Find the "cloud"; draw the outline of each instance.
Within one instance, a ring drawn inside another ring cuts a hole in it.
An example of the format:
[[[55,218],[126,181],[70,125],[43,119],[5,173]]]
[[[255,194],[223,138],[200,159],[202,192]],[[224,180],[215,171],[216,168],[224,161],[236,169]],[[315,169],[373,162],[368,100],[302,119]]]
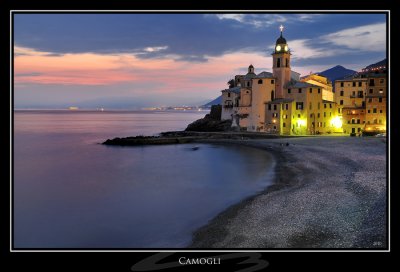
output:
[[[386,50],[386,23],[376,23],[378,24],[373,24],[350,28],[322,36],[320,39],[328,43],[356,50],[365,51],[373,51],[377,52]]]
[[[279,23],[283,23],[287,21],[287,19],[285,16],[277,14],[217,14],[215,15],[218,19],[223,20],[231,20],[236,21],[242,24],[252,26],[256,28],[262,28],[271,26]]]
[[[144,50],[142,51],[153,53],[153,52],[157,52],[162,51],[168,49],[168,46],[159,46],[157,47],[148,47],[144,48]]]
[[[314,40],[308,39],[299,39],[297,40],[289,41],[289,47],[292,53],[292,58],[296,60],[307,59],[315,59],[333,56],[343,54],[350,51],[344,49],[330,48],[326,46],[316,45],[315,44],[312,46]]]

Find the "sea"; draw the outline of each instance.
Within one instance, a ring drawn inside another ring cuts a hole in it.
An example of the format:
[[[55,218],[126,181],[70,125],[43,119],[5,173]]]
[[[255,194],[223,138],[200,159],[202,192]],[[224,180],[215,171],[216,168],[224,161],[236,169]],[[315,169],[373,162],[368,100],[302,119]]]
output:
[[[203,117],[208,112],[188,111],[107,111],[55,110],[15,110],[13,114],[13,150],[12,155],[13,247],[17,249],[150,249],[185,248],[191,244],[193,233],[229,207],[265,189],[272,183],[275,161],[270,153],[250,147],[215,144],[192,144],[125,147],[101,145],[105,140],[120,137],[143,135],[156,135],[160,132],[182,130],[191,122]]]

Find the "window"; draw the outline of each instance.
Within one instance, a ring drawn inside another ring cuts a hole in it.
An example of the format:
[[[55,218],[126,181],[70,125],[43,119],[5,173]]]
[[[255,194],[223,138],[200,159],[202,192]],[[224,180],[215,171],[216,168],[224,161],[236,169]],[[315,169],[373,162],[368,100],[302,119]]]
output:
[[[272,84],[274,84],[274,80],[272,78],[271,83]]]
[[[343,105],[343,100],[340,100],[340,105]]]
[[[339,107],[338,109],[338,113],[341,113],[341,109]]]
[[[383,89],[380,89],[379,92],[381,94],[383,94]]]
[[[355,124],[355,119],[353,117],[351,120],[352,125],[353,124]]]
[[[373,89],[369,89],[369,93],[372,94],[373,93]]]
[[[363,98],[363,91],[358,91],[358,96],[359,98]]]
[[[382,124],[382,120],[380,118],[379,120],[379,124]]]
[[[377,113],[377,109],[375,107],[373,110],[373,113]]]
[[[356,82],[352,82],[353,87],[356,87]]]
[[[340,96],[344,96],[344,91],[342,91],[344,90],[340,91]]]
[[[231,93],[229,91],[228,93],[228,97],[231,97]]]
[[[258,84],[262,84],[263,83],[262,79],[259,79],[258,82]]]
[[[348,120],[348,124],[350,124],[350,120]]]
[[[247,82],[247,87],[251,86],[250,85],[250,82]]]
[[[384,79],[380,79],[380,82],[381,84],[384,83]]]
[[[379,100],[380,104],[382,101],[382,97],[380,97]]]
[[[291,89],[288,89],[288,94],[292,93],[291,92]]]
[[[325,110],[327,107],[327,105],[325,103],[324,106]]]
[[[352,96],[355,96],[355,91],[353,91],[352,94]]]
[[[332,104],[329,104],[330,108],[332,108]]]
[[[368,101],[370,103],[372,103],[372,98],[369,98]]]
[[[313,114],[311,112],[310,117],[311,119],[313,115]]]
[[[326,117],[326,112],[324,112],[324,117]]]
[[[296,102],[296,109],[299,110],[303,110],[303,102]]]
[[[286,127],[286,123],[283,123],[283,127]]]
[[[383,113],[383,110],[380,110],[380,113]]]
[[[369,86],[374,86],[375,84],[374,83],[374,79],[370,79],[369,84]]]
[[[320,118],[320,113],[318,113],[317,116],[317,118]]]
[[[276,110],[277,110],[277,105],[275,103],[273,109]]]
[[[300,116],[302,115],[298,114],[298,118],[302,117]]]
[[[275,100],[274,99],[274,91],[272,89],[271,94],[271,101]]]
[[[362,86],[362,82],[358,82],[358,86],[361,87]]]
[[[312,88],[310,88],[309,91],[309,93],[312,93]]]
[[[272,116],[273,117],[277,118],[278,117],[278,113],[273,113]]]
[[[271,104],[268,104],[268,110],[271,110]]]
[[[357,120],[357,124],[360,124],[360,121],[362,120],[358,119]]]
[[[318,89],[318,94],[320,94],[321,93],[321,89],[319,87]]]
[[[302,93],[302,89],[300,88],[299,87],[298,93]]]
[[[329,112],[329,116],[331,117],[332,116],[332,112]]]
[[[286,110],[288,110],[288,105],[290,104],[286,104]]]
[[[289,61],[290,60],[286,59],[286,67],[289,67]]]
[[[318,106],[317,107],[319,111],[320,108],[320,102],[318,102]]]
[[[281,60],[279,57],[277,60],[277,68],[279,68],[281,64]]]
[[[309,109],[312,110],[312,103],[310,101],[309,105]]]
[[[366,111],[369,113],[370,113],[370,110]]]
[[[274,126],[274,129],[276,129],[276,126]]]
[[[344,87],[344,82],[340,82],[340,87]]]

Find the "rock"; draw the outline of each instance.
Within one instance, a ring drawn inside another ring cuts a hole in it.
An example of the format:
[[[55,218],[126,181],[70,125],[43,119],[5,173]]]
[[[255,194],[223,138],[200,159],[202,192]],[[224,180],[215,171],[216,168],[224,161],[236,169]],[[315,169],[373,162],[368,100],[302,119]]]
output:
[[[221,116],[222,106],[220,105],[213,105],[209,114],[206,114],[204,118],[197,120],[192,123],[188,125],[185,131],[210,132],[230,131],[231,130],[232,122],[231,120],[222,120],[221,122]]]

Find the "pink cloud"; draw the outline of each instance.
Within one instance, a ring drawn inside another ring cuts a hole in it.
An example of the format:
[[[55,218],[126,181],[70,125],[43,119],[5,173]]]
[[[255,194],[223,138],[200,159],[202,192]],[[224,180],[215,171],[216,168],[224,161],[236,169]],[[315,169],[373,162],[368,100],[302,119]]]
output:
[[[226,88],[226,82],[241,70],[243,74],[251,62],[256,68],[256,72],[262,72],[256,67],[271,67],[271,57],[266,57],[253,53],[231,53],[216,57],[209,57],[207,62],[198,63],[175,61],[176,56],[169,56],[163,59],[140,59],[133,55],[127,54],[113,54],[107,55],[90,53],[80,54],[68,54],[57,56],[52,56],[47,52],[39,52],[31,49],[16,47],[14,52],[19,53],[14,59],[14,80],[17,85],[36,84],[83,85],[112,85],[122,83],[139,83],[143,85],[152,82],[152,88],[145,91],[150,92],[168,93],[210,91],[217,91]]]

